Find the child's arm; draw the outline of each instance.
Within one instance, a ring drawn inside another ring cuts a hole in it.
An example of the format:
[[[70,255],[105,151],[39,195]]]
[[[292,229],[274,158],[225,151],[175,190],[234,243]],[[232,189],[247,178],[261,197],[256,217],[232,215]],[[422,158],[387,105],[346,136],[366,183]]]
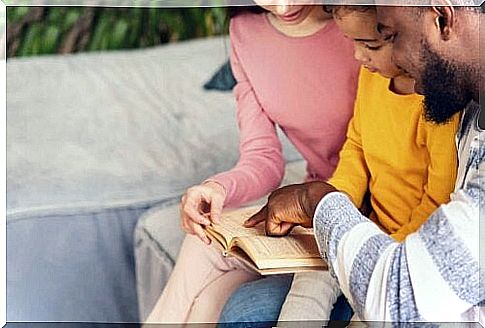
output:
[[[439,125],[429,122],[424,121],[420,122],[423,131],[424,143],[428,150],[430,159],[430,163],[428,167],[428,175],[426,184],[424,186],[424,193],[420,203],[412,212],[409,223],[401,227],[398,231],[391,235],[396,240],[401,241],[405,239],[408,234],[415,232],[440,205],[448,202],[450,198],[450,193],[453,191],[456,178],[457,164],[457,155],[455,141],[455,137],[459,122],[459,113],[453,117],[452,121],[445,125]]]
[[[364,196],[368,188],[370,174],[365,160],[362,145],[361,133],[360,104],[360,89],[354,107],[354,115],[350,121],[347,133],[347,138],[339,155],[340,157],[336,170],[331,179],[327,182],[337,189],[347,194],[358,208],[362,207]]]

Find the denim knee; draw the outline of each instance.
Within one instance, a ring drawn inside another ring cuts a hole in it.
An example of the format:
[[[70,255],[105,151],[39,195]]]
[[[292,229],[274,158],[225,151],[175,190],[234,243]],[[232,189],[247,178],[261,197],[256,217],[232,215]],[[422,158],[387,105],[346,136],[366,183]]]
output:
[[[225,328],[266,327],[270,327],[276,324],[281,308],[285,300],[292,283],[293,275],[278,275],[264,278],[251,282],[243,284],[230,298],[223,309],[219,321],[218,327]]]

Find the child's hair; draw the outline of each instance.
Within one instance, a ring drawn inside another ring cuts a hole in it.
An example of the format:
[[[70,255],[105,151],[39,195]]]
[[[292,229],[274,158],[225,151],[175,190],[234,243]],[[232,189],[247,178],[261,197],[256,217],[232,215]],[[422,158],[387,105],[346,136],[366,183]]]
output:
[[[374,10],[377,8],[373,5],[325,5],[324,7],[324,11],[331,14],[335,17],[338,17],[344,14],[352,12],[365,12]]]

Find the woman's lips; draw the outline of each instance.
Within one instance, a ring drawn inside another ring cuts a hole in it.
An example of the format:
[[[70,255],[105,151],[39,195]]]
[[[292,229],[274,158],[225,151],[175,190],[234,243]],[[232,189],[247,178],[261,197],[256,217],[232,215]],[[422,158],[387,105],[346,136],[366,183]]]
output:
[[[279,16],[282,20],[289,22],[297,20],[300,17],[302,10],[298,10],[298,11],[291,13]]]

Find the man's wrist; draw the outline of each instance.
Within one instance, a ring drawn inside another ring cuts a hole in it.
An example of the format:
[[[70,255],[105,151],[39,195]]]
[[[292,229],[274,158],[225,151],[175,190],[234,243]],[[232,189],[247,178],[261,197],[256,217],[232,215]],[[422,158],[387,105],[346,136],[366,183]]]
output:
[[[313,181],[315,182],[310,182],[306,188],[304,193],[303,208],[307,216],[311,219],[313,218],[314,214],[319,203],[322,198],[328,193],[338,191],[333,186],[325,182],[319,181]]]

